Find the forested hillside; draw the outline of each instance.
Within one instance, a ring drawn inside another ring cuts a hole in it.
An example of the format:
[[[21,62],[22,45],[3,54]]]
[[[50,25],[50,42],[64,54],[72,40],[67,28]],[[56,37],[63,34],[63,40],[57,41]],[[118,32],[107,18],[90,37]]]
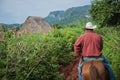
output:
[[[50,24],[59,24],[63,25],[64,24],[68,24],[73,23],[79,20],[84,21],[88,20],[87,19],[86,15],[87,16],[89,16],[89,14],[88,10],[90,9],[90,5],[85,5],[87,6],[73,7],[68,9],[64,11],[56,11],[50,12],[50,14],[46,17],[44,18],[46,22],[48,22]]]

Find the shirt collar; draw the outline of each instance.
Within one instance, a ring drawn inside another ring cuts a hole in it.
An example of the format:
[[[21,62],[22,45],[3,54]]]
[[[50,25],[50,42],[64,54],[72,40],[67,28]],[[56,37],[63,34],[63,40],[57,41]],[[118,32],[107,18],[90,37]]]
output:
[[[87,28],[86,33],[91,32],[93,33],[95,31],[88,29]]]

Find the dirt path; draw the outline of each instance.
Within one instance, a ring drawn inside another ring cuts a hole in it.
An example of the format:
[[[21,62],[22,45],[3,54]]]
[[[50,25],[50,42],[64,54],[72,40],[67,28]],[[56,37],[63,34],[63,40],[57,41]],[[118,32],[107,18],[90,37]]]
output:
[[[79,57],[75,59],[74,62],[69,65],[65,66],[63,66],[60,68],[60,72],[64,74],[65,80],[78,80],[78,64],[80,60],[80,57]]]

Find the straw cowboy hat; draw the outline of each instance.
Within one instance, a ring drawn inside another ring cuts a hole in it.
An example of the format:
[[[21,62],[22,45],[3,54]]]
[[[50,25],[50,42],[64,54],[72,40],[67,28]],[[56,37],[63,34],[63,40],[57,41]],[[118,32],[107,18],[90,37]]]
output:
[[[85,28],[88,29],[94,29],[98,26],[92,24],[92,22],[87,22]]]

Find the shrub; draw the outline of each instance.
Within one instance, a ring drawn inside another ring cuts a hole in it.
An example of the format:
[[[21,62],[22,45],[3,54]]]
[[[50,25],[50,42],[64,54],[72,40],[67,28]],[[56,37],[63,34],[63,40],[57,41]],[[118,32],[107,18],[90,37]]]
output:
[[[69,28],[67,27],[53,30],[53,31],[47,34],[39,34],[23,35],[22,37],[18,38],[12,38],[8,39],[7,44],[7,48],[6,57],[3,59],[1,59],[0,64],[3,64],[3,66],[0,66],[0,70],[1,70],[0,74],[3,74],[0,77],[1,80],[44,80],[61,80],[63,77],[63,73],[62,75],[59,71],[60,66],[63,65],[67,65],[71,63],[74,57],[73,49],[73,45],[76,40],[84,31],[85,30],[82,30],[83,25],[77,25],[81,27],[71,27]],[[103,27],[105,28],[96,29],[95,31],[103,36],[104,42],[104,47],[103,52],[104,54],[109,60],[113,70],[116,76],[116,80],[118,80],[120,79],[119,75],[120,75],[119,69],[120,71],[120,54],[119,56],[120,50],[119,51],[120,44],[120,38],[119,34],[120,34],[119,30],[120,28],[109,28]]]

